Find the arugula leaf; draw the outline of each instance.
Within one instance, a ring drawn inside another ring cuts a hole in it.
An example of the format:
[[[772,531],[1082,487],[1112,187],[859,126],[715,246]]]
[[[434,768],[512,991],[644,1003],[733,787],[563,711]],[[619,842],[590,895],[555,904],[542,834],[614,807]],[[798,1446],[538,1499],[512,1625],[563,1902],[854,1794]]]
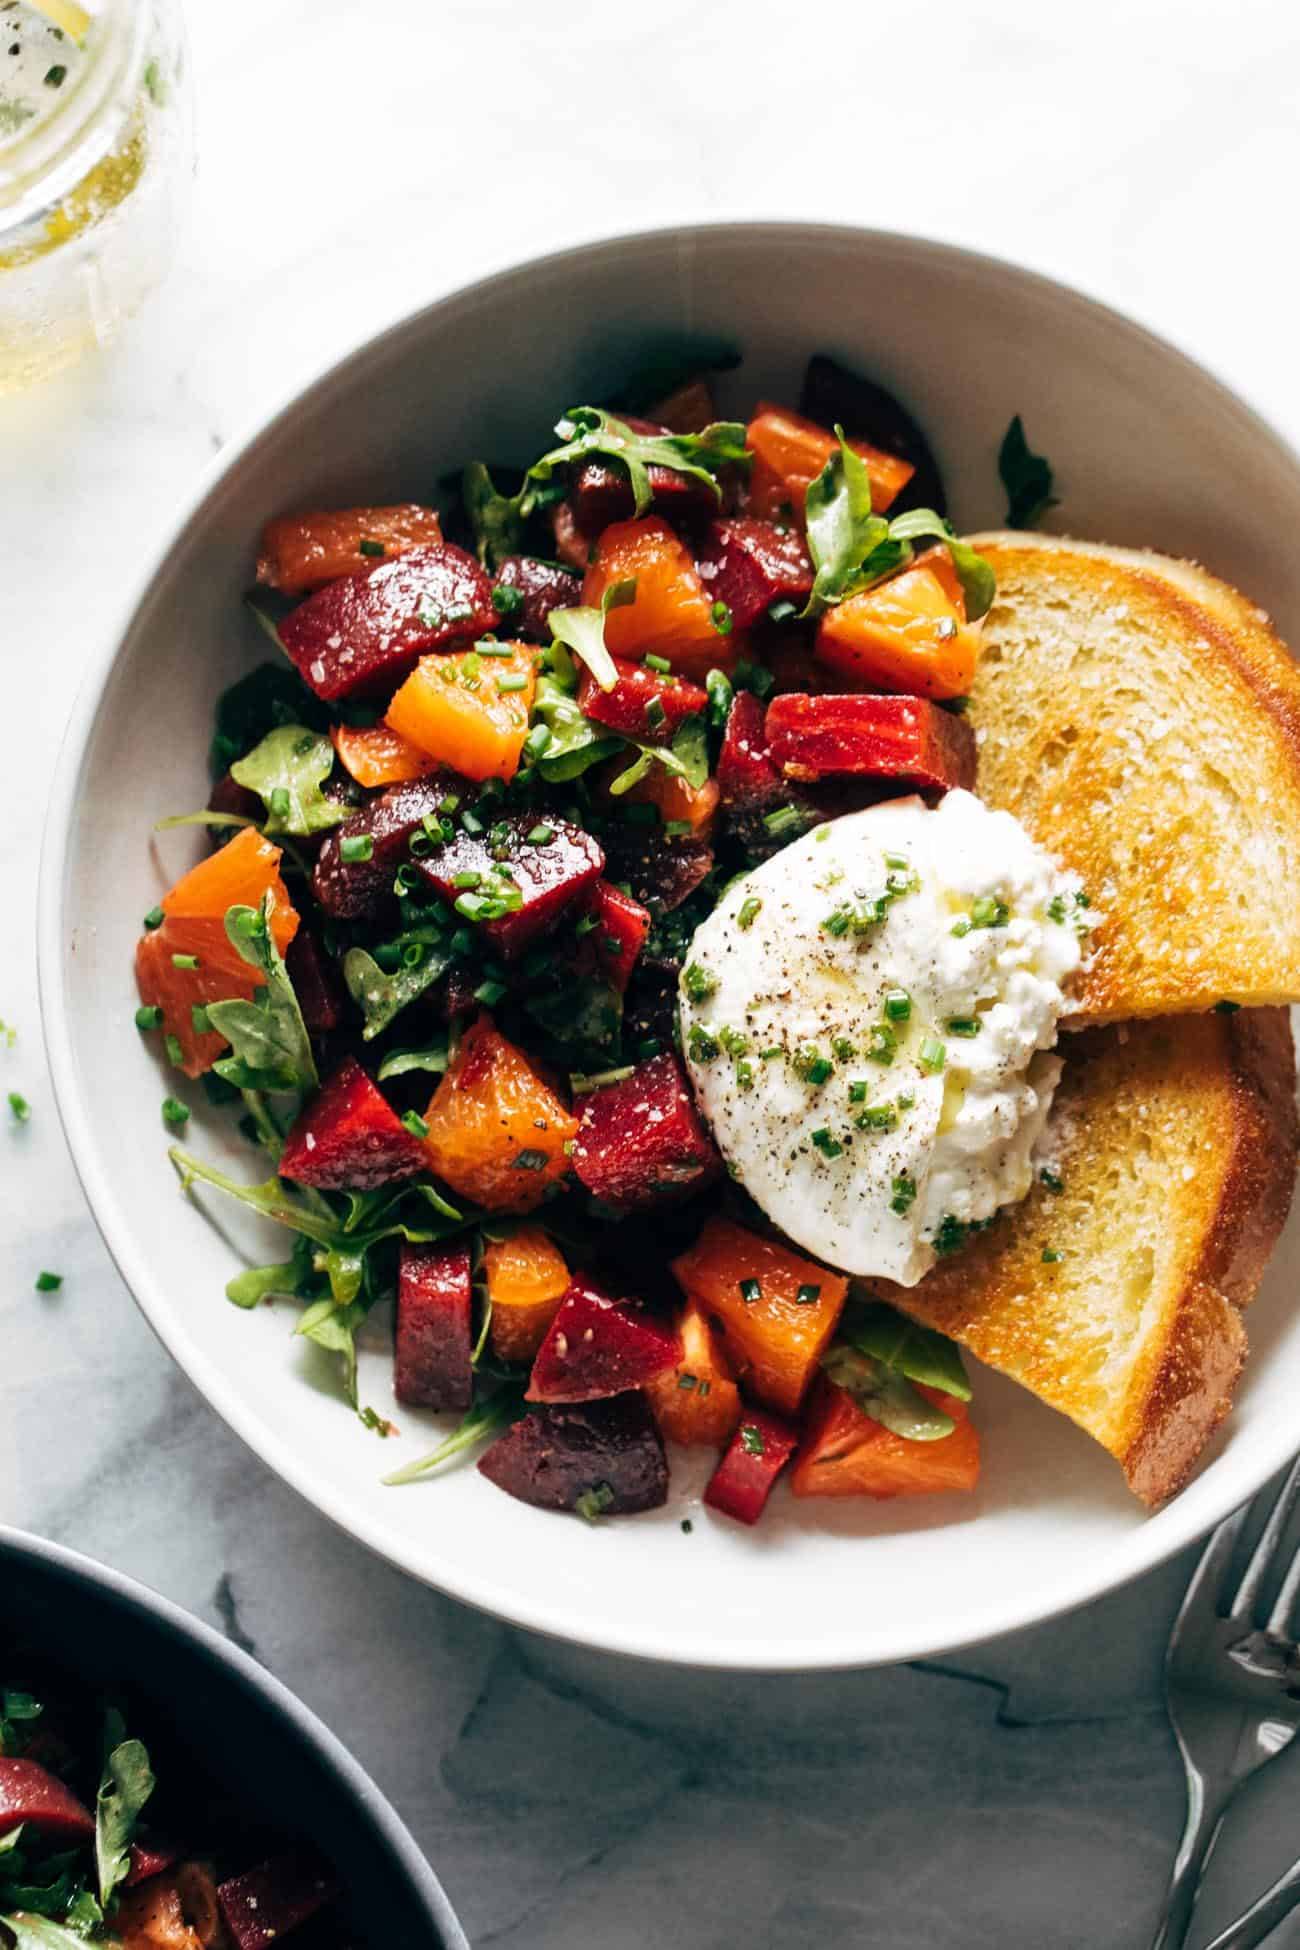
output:
[[[392,973],[384,971],[369,952],[358,947],[348,950],[342,964],[345,981],[351,995],[361,1009],[365,1019],[363,1038],[368,1041],[380,1034],[405,1007],[428,989],[446,971],[452,959],[451,952],[425,930],[412,930],[402,941],[408,943],[418,940],[425,950],[423,959],[411,967],[402,960]]]
[[[694,790],[699,790],[709,775],[709,756],[706,721],[702,713],[683,721],[668,747],[646,744],[636,740],[624,740],[626,744],[635,746],[639,755],[627,769],[611,781],[608,788],[612,796],[620,796],[641,780],[656,762],[670,773],[679,777]]]
[[[418,1480],[517,1420],[525,1411],[522,1382],[505,1384],[485,1400],[475,1403],[467,1412],[455,1431],[431,1453],[406,1465],[381,1480],[387,1486],[399,1486]]]
[[[519,552],[523,541],[523,521],[520,511],[520,496],[503,496],[496,490],[487,467],[482,462],[470,462],[464,470],[461,481],[462,501],[475,536],[477,553],[484,566],[494,570],[505,557]]]
[[[992,566],[967,543],[959,539],[946,519],[928,508],[908,511],[891,521],[871,511],[871,487],[866,464],[845,439],[842,428],[835,428],[841,446],[807,490],[807,537],[815,571],[813,589],[801,615],[807,619],[869,587],[913,561],[915,540],[933,538],[948,547],[963,588],[968,618],[973,621],[985,613],[994,599],[996,587]]]
[[[90,1936],[104,1921],[103,1907],[89,1889],[82,1889],[67,1908],[66,1923],[84,1938]]]
[[[248,1311],[272,1295],[297,1296],[313,1276],[312,1252],[306,1237],[301,1235],[295,1242],[292,1258],[287,1262],[250,1268],[232,1278],[225,1287],[226,1297],[236,1306]]]
[[[209,1024],[230,1042],[233,1054],[218,1060],[213,1066],[217,1074],[240,1089],[275,1091],[317,1088],[319,1083],[310,1042],[293,987],[271,930],[272,897],[268,892],[260,911],[246,906],[232,905],[225,917],[226,935],[243,960],[262,974],[263,982],[250,1001],[240,998],[206,1005]]]
[[[315,1210],[309,1210],[279,1178],[274,1177],[258,1185],[244,1185],[173,1145],[167,1153],[180,1179],[182,1192],[188,1193],[196,1181],[212,1185],[262,1215],[327,1247],[337,1244],[342,1235],[339,1225],[324,1218]]]
[[[618,462],[627,470],[638,517],[646,512],[653,498],[647,469],[654,464],[702,481],[720,503],[722,490],[715,475],[726,464],[750,465],[751,457],[745,446],[745,427],[741,423],[715,422],[697,434],[642,435],[606,410],[581,405],[568,410],[554,428],[562,444],[545,454],[529,469],[521,495],[522,513],[530,514],[536,485],[547,483],[558,468],[596,456]]]
[[[137,1739],[128,1739],[114,1746],[108,1755],[97,1796],[95,1847],[99,1902],[106,1906],[116,1886],[128,1874],[130,1844],[141,1812],[154,1791],[155,1781],[144,1744]]]
[[[929,1403],[906,1377],[883,1361],[840,1341],[822,1359],[821,1365],[832,1381],[846,1390],[867,1414],[898,1436],[914,1441],[935,1441],[951,1434],[955,1426],[951,1418]]]
[[[998,459],[999,474],[1008,498],[1007,526],[1022,529],[1033,527],[1047,510],[1059,504],[1053,494],[1054,479],[1052,468],[1044,456],[1034,454],[1029,448],[1020,415],[1012,417],[1000,447]]]
[[[840,1335],[853,1348],[886,1364],[912,1381],[931,1386],[965,1402],[972,1398],[958,1345],[938,1331],[917,1325],[886,1303],[867,1296],[855,1301],[841,1324]]]
[[[608,586],[603,592],[599,609],[592,606],[552,609],[547,622],[553,639],[573,652],[585,665],[600,688],[608,693],[618,682],[617,668],[604,640],[604,619],[610,609],[632,605],[636,598],[636,580],[628,578]]]
[[[11,1933],[15,1950],[86,1950],[86,1941],[84,1935],[42,1916],[23,1911],[0,1914],[0,1924]]]
[[[308,1339],[328,1352],[337,1354],[341,1359],[345,1397],[355,1411],[358,1407],[358,1361],[355,1334],[366,1318],[367,1308],[358,1301],[339,1306],[332,1298],[318,1301],[304,1311],[295,1329],[296,1335]]]
[[[213,829],[257,827],[258,821],[246,816],[203,808],[196,812],[168,816],[155,822],[154,831],[163,831],[192,826],[201,826]]]
[[[448,1066],[449,1054],[446,1038],[439,1044],[435,1044],[425,1049],[394,1050],[381,1061],[377,1074],[378,1080],[383,1081],[415,1071],[443,1074]]]
[[[298,725],[285,725],[269,732],[250,753],[230,766],[231,775],[239,785],[259,794],[268,812],[263,829],[267,834],[288,833],[302,838],[338,825],[347,815],[348,809],[326,798],[320,789],[334,767],[334,749],[329,736]]]
[[[270,731],[278,726],[300,724],[318,730],[326,729],[330,720],[329,709],[309,691],[286,658],[283,662],[264,662],[223,692],[216,705],[214,733],[210,753],[211,775],[221,777],[235,760],[247,753]],[[260,597],[249,605],[282,650],[274,623],[268,624],[260,605],[265,599]]]
[[[547,783],[564,783],[579,777],[593,765],[621,750],[623,741],[586,717],[575,700],[576,680],[568,684],[560,672],[543,672],[538,676],[532,716],[534,723],[544,724],[551,735],[545,751],[535,763],[535,769]],[[553,660],[559,654],[572,671],[572,660],[564,650],[554,645],[550,654]]]
[[[42,1705],[31,1695],[15,1689],[6,1689],[0,1696],[0,1755],[14,1756],[20,1753],[24,1744],[23,1737],[16,1729],[23,1724],[37,1719],[43,1711]]]

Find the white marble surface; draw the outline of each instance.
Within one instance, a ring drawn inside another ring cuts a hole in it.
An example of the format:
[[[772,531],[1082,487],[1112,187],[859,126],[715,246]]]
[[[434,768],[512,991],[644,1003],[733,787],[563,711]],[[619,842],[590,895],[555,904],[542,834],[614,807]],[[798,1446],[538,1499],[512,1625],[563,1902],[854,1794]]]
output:
[[[682,218],[781,214],[904,225],[1020,257],[1131,308],[1236,377],[1286,425],[1300,426],[1288,197],[1300,158],[1300,16],[1291,0],[1126,0],[934,0],[922,11],[664,0],[650,10],[585,0],[554,9],[503,1],[190,0],[203,167],[183,256],[166,289],[117,350],[40,394],[0,404],[0,660],[9,787],[0,832],[0,1015],[19,1035],[0,1055],[0,1088],[28,1095],[32,1123],[0,1132],[0,1515],[111,1559],[247,1641],[354,1745],[425,1843],[479,1948],[617,1950],[671,1942],[682,1950],[883,1944],[1143,1950],[1181,1814],[1181,1778],[1158,1696],[1159,1656],[1187,1560],[1078,1616],[937,1666],[828,1677],[730,1680],[628,1665],[524,1639],[407,1583],[331,1531],[235,1444],[154,1344],[107,1260],[71,1174],[43,1067],[31,928],[45,781],[85,658],[151,539],[234,428],[371,322],[503,259],[600,232]],[[1283,1759],[1233,1825],[1207,1896],[1205,1924],[1219,1921],[1300,1847],[1295,1768]],[[57,1296],[32,1291],[42,1266],[66,1276]]]

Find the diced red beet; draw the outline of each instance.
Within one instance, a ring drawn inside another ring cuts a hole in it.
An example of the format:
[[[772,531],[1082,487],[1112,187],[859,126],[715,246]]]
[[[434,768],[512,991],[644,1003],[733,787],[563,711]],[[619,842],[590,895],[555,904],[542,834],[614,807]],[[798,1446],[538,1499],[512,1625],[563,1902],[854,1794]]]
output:
[[[770,1412],[746,1407],[741,1423],[718,1464],[705,1491],[703,1500],[708,1506],[749,1526],[759,1521],[778,1476],[798,1446],[799,1431],[792,1423]]]
[[[338,1895],[340,1886],[327,1866],[315,1858],[299,1855],[285,1855],[265,1862],[217,1885],[217,1897],[221,1912],[237,1950],[263,1950],[309,1920]]]
[[[390,692],[409,674],[420,656],[455,641],[495,630],[497,620],[488,576],[469,553],[445,542],[414,548],[402,556],[330,582],[292,610],[279,625],[280,642],[303,680],[325,701]]]
[[[501,612],[510,636],[545,643],[550,641],[549,616],[552,609],[578,606],[581,602],[581,578],[571,570],[540,558],[513,556],[504,559],[496,570],[495,585],[519,590],[523,597],[522,609]]]
[[[574,470],[569,497],[577,527],[588,539],[596,539],[609,524],[629,519],[635,512],[634,495],[626,469],[613,462],[593,458]],[[647,468],[653,511],[670,521],[703,516],[717,511],[717,497],[707,482],[663,466],[652,465]],[[641,434],[662,435],[668,430],[648,420],[625,416],[625,424]]]
[[[533,815],[511,815],[476,835],[459,828],[451,840],[433,849],[414,863],[431,888],[452,905],[462,893],[477,891],[457,877],[476,872],[486,883],[497,868],[507,868],[522,897],[520,908],[479,924],[480,935],[503,957],[511,960],[541,935],[554,928],[571,905],[596,881],[606,862],[601,849],[589,832],[567,821]],[[546,839],[529,838],[534,834],[549,834]]]
[[[641,1387],[678,1361],[681,1347],[672,1329],[646,1312],[640,1303],[613,1299],[590,1280],[580,1276],[571,1282],[535,1359],[526,1399],[551,1404],[602,1399]]]
[[[669,743],[684,720],[705,710],[708,700],[703,689],[680,678],[657,673],[642,664],[614,660],[619,679],[609,691],[603,691],[589,671],[584,670],[578,696],[579,705],[587,717],[623,735],[651,743]]]
[[[696,553],[696,565],[708,597],[727,604],[735,631],[748,631],[775,601],[786,600],[802,606],[811,591],[814,572],[805,541],[796,528],[780,529],[775,524],[752,517],[725,517],[711,523]]]
[[[157,1840],[145,1842],[133,1842],[130,1847],[128,1872],[123,1881],[123,1887],[131,1888],[162,1873],[180,1859],[181,1850],[174,1845]]]
[[[784,778],[773,761],[766,732],[764,706],[752,692],[738,691],[733,698],[719,755],[717,777],[726,826],[752,858],[765,858],[809,829],[821,817],[808,796]],[[787,807],[797,816],[780,818]]]
[[[357,919],[371,917],[391,898],[396,868],[408,859],[409,841],[427,815],[435,815],[444,797],[453,788],[463,802],[466,792],[464,783],[444,774],[389,787],[330,833],[322,844],[312,876],[312,891],[328,915],[336,919]],[[368,837],[373,845],[366,860],[343,860],[340,842]]]
[[[813,355],[807,367],[799,405],[800,413],[826,427],[842,424],[849,439],[860,438],[911,463],[915,472],[889,510],[892,516],[911,508],[929,508],[940,514],[946,513],[946,497],[940,472],[928,442],[919,425],[890,391],[853,373],[824,355]]]
[[[325,1034],[337,1028],[346,1009],[347,995],[337,965],[325,952],[315,931],[302,925],[286,951],[285,962],[307,1029],[314,1035]]]
[[[91,1836],[96,1831],[94,1818],[83,1804],[57,1776],[31,1758],[0,1756],[0,1837],[21,1825],[28,1825],[46,1835],[78,1840]]]
[[[414,1177],[429,1169],[429,1158],[421,1141],[407,1130],[373,1081],[354,1058],[348,1057],[302,1112],[288,1134],[278,1169],[280,1177],[325,1190],[368,1190]]]
[[[617,992],[624,993],[650,928],[652,917],[645,907],[604,879],[595,882],[585,906],[585,917],[594,917],[594,925],[586,926],[579,941],[575,966],[580,974],[602,974]]]
[[[404,1242],[399,1261],[395,1343],[395,1394],[407,1406],[462,1412],[470,1406],[473,1390],[471,1351],[472,1276],[468,1245],[415,1246]]]
[[[793,693],[772,699],[765,726],[772,759],[787,776],[807,781],[840,776],[883,778],[923,789],[944,789],[975,784],[976,747],[973,730],[964,718],[919,698],[862,694],[828,694],[817,696]]]
[[[679,1198],[707,1183],[720,1169],[720,1159],[698,1115],[685,1073],[675,1053],[665,1052],[638,1065],[631,1076],[596,1090],[583,1100],[573,1159],[575,1173],[588,1191],[607,1204],[629,1210]]]
[[[714,865],[713,848],[705,841],[687,838],[667,839],[662,828],[612,824],[602,833],[612,877],[630,884],[634,897],[654,915],[663,915],[681,905],[707,877]]]
[[[578,528],[571,502],[566,499],[556,504],[550,511],[551,526],[554,537],[556,555],[561,563],[568,566],[581,576],[588,565],[591,552],[591,544]]]
[[[479,1461],[479,1471],[497,1486],[522,1501],[539,1508],[565,1511],[575,1509],[581,1497],[591,1496],[601,1515],[631,1514],[659,1507],[667,1500],[668,1466],[662,1438],[646,1399],[636,1392],[582,1404],[534,1407],[498,1438]]]

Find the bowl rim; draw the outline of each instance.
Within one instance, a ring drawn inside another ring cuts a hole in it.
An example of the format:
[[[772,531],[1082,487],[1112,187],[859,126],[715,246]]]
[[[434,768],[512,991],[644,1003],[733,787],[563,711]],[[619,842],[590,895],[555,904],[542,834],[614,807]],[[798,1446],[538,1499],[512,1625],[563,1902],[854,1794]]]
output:
[[[434,1869],[388,1798],[341,1740],[287,1685],[248,1653],[170,1599],[116,1569],[67,1546],[5,1524],[0,1524],[0,1571],[34,1565],[56,1572],[72,1586],[90,1587],[107,1598],[126,1615],[145,1616],[188,1642],[225,1670],[244,1692],[252,1695],[329,1769],[376,1833],[450,1950],[470,1950],[469,1942]]]
[[[319,1485],[293,1445],[261,1420],[214,1363],[182,1363],[169,1334],[169,1310],[104,1172],[78,1085],[62,970],[65,929],[63,893],[84,757],[117,656],[169,557],[185,540],[228,475],[274,438],[294,414],[389,342],[432,322],[442,310],[562,264],[670,244],[706,247],[736,240],[791,244],[809,239],[847,248],[903,249],[949,262],[976,276],[1078,303],[1107,325],[1216,385],[1300,472],[1297,444],[1238,383],[1161,331],[1085,289],[1011,258],[922,232],[800,220],[727,219],[703,223],[681,222],[597,236],[525,258],[513,257],[414,306],[404,306],[342,354],[333,353],[255,414],[206,466],[153,547],[84,671],[52,778],[39,867],[37,928],[39,1006],[56,1103],[78,1179],[111,1258],[153,1331],[212,1408],[264,1463],[344,1533],[415,1578],[495,1618],[557,1640],[636,1658],[714,1670],[763,1672],[861,1669],[947,1653],[1045,1622],[1092,1602],[1156,1568],[1239,1507],[1294,1456],[1297,1438],[1282,1427],[1255,1437],[1250,1466],[1233,1466],[1230,1452],[1105,1553],[1091,1555],[1032,1602],[984,1601],[967,1620],[855,1646],[852,1630],[809,1649],[787,1634],[727,1649],[694,1626],[667,1642],[652,1628],[584,1629],[583,1620],[539,1591],[526,1597],[487,1571],[432,1568],[410,1546],[372,1537]]]

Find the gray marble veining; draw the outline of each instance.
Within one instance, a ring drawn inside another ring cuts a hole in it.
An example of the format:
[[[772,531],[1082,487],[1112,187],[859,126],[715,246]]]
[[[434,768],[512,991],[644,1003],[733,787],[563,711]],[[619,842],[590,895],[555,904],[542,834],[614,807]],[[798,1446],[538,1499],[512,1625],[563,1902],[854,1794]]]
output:
[[[905,1944],[920,1950],[1144,1950],[1181,1816],[1181,1770],[1159,1704],[1160,1651],[1190,1563],[1187,1556],[1081,1614],[948,1660],[870,1674],[731,1678],[637,1665],[514,1634],[408,1582],[327,1526],[235,1442],[172,1367],[135,1312],[90,1223],[60,1140],[40,1049],[30,928],[44,786],[81,667],[159,526],[233,428],[370,322],[479,268],[585,234],[689,217],[764,213],[908,224],[1030,260],[1142,312],[1240,379],[1284,420],[1297,419],[1291,265],[1281,248],[1276,201],[1296,173],[1300,18],[1288,0],[1254,0],[1225,28],[1210,0],[1064,1],[1029,11],[1017,0],[934,0],[925,17],[925,60],[890,68],[896,28],[865,12],[671,0],[646,14],[574,0],[562,16],[497,0],[393,0],[378,27],[346,0],[265,0],[256,8],[191,6],[203,163],[192,225],[175,277],[120,348],[39,395],[0,403],[0,654],[9,788],[0,833],[0,1015],[19,1035],[0,1055],[0,1084],[31,1099],[32,1123],[0,1130],[0,1514],[103,1557],[164,1590],[250,1648],[326,1717],[393,1796],[441,1872],[479,1950],[793,1950]],[[1297,1755],[1254,1782],[1218,1856],[1198,1942],[1300,1848]],[[821,71],[807,143],[789,118],[791,81]],[[1252,267],[1249,305],[1239,275],[1206,275],[1207,247]],[[65,1275],[59,1294],[33,1293],[43,1266]]]

